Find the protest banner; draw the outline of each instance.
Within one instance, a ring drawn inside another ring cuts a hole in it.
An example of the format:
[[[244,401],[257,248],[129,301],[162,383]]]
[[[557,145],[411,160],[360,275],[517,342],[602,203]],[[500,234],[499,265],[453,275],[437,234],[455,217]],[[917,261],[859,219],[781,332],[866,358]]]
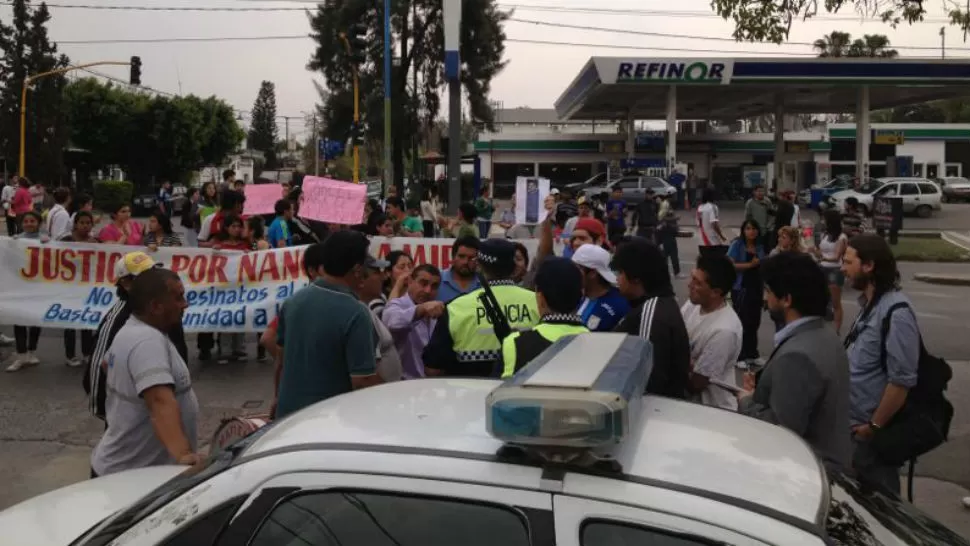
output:
[[[300,209],[300,216],[307,219],[330,223],[348,225],[354,225],[362,223],[367,190],[367,186],[363,184],[356,184],[319,177],[307,176],[303,179]]]
[[[145,251],[144,247],[101,244],[51,242],[44,245],[35,240],[22,240],[0,237],[0,286],[4,287],[0,302],[0,323],[9,325],[38,326],[45,328],[96,329],[104,315],[117,301],[114,272],[115,264],[128,252]],[[244,253],[235,251],[180,247],[162,247],[150,254],[157,262],[179,274],[184,284],[188,306],[183,315],[183,326],[187,332],[261,332],[275,317],[279,307],[290,295],[308,284],[302,265],[304,246]],[[403,250],[411,255],[417,265],[429,263],[443,270],[450,267],[452,239],[396,238],[373,237],[369,251],[378,258],[393,250]],[[537,240],[521,240],[534,258],[537,247]]]
[[[515,209],[515,220],[517,224],[534,225],[542,222],[548,213],[544,205],[546,198],[550,192],[550,179],[538,177],[525,177],[519,176],[516,180]]]
[[[246,184],[244,187],[244,193],[246,198],[243,215],[256,215],[271,214],[275,213],[275,203],[279,200],[283,198],[283,189],[281,184]]]

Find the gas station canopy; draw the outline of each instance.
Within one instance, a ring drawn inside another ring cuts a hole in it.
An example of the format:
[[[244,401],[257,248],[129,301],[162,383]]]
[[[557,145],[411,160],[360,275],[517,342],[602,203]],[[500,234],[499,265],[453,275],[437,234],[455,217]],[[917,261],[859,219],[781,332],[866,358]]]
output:
[[[970,60],[821,58],[805,59],[777,58],[723,58],[687,59],[592,57],[555,104],[560,119],[620,120],[629,119],[665,119],[668,114],[668,91],[671,85],[676,85],[676,117],[680,119],[730,120],[772,113],[780,106],[788,113],[851,113],[857,110],[860,87],[868,87],[870,111],[929,101],[970,95]]]

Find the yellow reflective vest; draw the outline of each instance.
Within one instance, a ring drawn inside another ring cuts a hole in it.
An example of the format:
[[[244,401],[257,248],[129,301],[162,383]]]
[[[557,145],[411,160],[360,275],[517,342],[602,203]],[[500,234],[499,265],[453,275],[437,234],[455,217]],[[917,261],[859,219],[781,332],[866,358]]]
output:
[[[484,307],[478,297],[484,291],[480,288],[452,300],[447,307],[449,332],[453,341],[453,348],[459,363],[472,363],[495,362],[499,357],[500,344],[486,315]],[[513,330],[526,330],[534,327],[539,323],[540,317],[534,292],[517,286],[511,281],[492,281],[490,286],[504,314]]]
[[[522,332],[515,332],[504,340],[502,346],[502,355],[503,365],[501,378],[509,378],[517,371],[525,366],[559,339],[565,336],[584,334],[590,331],[584,326],[579,318],[569,315],[551,315],[543,318],[542,322],[531,330]]]

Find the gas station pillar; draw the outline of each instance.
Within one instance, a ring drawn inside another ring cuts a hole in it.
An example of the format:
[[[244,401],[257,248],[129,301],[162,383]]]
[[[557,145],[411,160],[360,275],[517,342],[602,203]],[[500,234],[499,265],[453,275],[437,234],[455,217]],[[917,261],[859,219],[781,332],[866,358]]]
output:
[[[666,124],[667,142],[666,146],[667,156],[667,160],[666,164],[668,177],[673,173],[676,165],[677,151],[677,90],[675,84],[668,87],[667,101]]]
[[[870,136],[870,100],[869,87],[865,85],[858,88],[856,118],[856,177],[862,184],[869,176],[869,158]]]
[[[627,122],[626,126],[627,132],[627,136],[626,155],[627,159],[634,159],[635,153],[635,126],[634,128],[635,121],[632,107],[627,114]]]
[[[772,190],[776,192],[788,187],[785,178],[785,118],[784,97],[780,92],[775,96],[774,137],[773,175],[768,174],[774,178],[765,180],[766,191]]]

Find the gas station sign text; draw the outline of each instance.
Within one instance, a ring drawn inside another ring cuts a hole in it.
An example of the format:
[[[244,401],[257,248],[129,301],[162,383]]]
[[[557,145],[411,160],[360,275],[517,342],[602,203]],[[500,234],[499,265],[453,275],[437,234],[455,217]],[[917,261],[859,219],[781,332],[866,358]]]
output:
[[[726,79],[730,79],[730,73],[725,73],[726,66],[724,62],[691,61],[687,62],[621,62],[618,67],[617,82],[630,81],[663,81],[705,83],[727,83]]]

